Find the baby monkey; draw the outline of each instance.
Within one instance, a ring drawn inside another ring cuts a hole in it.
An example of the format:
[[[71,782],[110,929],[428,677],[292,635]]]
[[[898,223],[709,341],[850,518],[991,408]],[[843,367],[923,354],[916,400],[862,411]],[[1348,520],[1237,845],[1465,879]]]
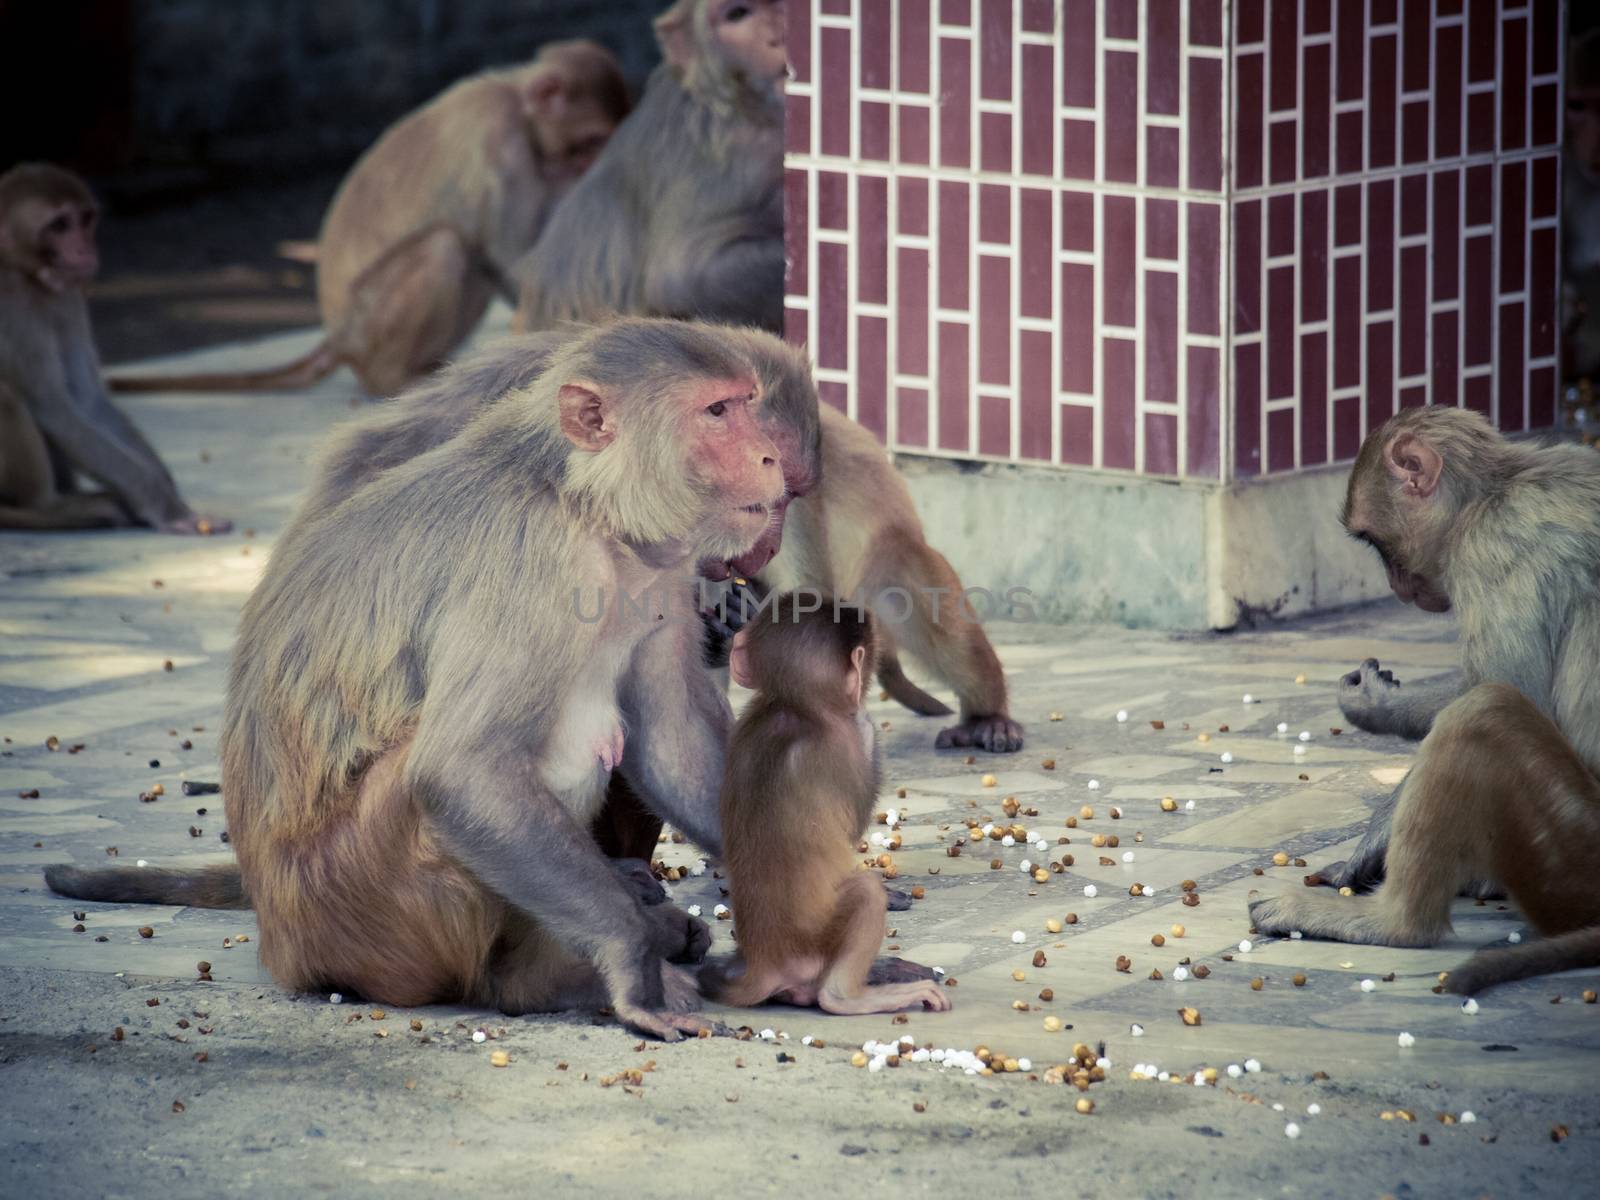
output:
[[[703,992],[722,1003],[748,1007],[772,1000],[844,1015],[893,1011],[918,1004],[935,1011],[952,1007],[944,990],[930,979],[870,985],[867,979],[885,934],[886,895],[879,877],[859,868],[854,857],[878,795],[879,771],[874,731],[863,707],[864,689],[874,670],[876,639],[871,617],[862,609],[812,592],[780,595],[735,635],[728,664],[734,680],[757,693],[737,722],[729,748],[720,800],[725,856],[740,952],[733,960],[707,965],[700,977]]]

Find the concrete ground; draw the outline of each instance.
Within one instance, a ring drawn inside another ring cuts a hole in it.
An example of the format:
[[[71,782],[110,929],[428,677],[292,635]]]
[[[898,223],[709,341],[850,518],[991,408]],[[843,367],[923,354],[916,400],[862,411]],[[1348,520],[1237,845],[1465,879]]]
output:
[[[350,408],[353,384],[342,374],[307,394],[138,398],[127,405],[164,453],[196,507],[235,519],[233,535],[196,541],[133,533],[0,537],[0,1146],[0,1196],[633,1194],[991,1190],[995,1195],[1444,1197],[1577,1194],[1591,1185],[1599,1126],[1600,1006],[1582,1002],[1600,970],[1535,980],[1487,993],[1475,1015],[1430,990],[1437,972],[1523,926],[1507,905],[1458,902],[1455,935],[1440,949],[1403,951],[1250,937],[1244,899],[1250,887],[1290,887],[1352,846],[1373,798],[1391,788],[1411,758],[1401,743],[1345,730],[1333,699],[1337,676],[1371,653],[1409,680],[1444,670],[1454,659],[1452,624],[1387,605],[1225,637],[1177,637],[1102,627],[1007,625],[992,628],[1030,744],[1023,753],[974,761],[932,748],[936,723],[875,702],[885,756],[884,806],[900,815],[899,884],[926,890],[910,911],[892,915],[888,950],[947,970],[954,1011],[852,1019],[784,1008],[716,1014],[756,1036],[649,1045],[589,1014],[517,1020],[451,1006],[397,1012],[280,991],[257,964],[251,914],[74,903],[48,894],[39,872],[49,862],[195,863],[227,857],[219,797],[182,795],[182,780],[217,780],[217,727],[236,614],[296,502],[310,453]],[[992,1050],[1019,1070],[979,1076],[907,1053],[879,1070],[851,1065],[861,1045],[907,1037],[919,1047]],[[947,855],[967,820],[1005,822],[1005,799],[1048,849],[996,843]],[[193,357],[192,365],[259,364],[300,352],[307,334]],[[1110,1062],[1086,1093],[1050,1081],[1081,1040]],[[712,873],[669,885],[676,902],[711,909],[723,898]],[[1074,865],[1037,883],[1020,865],[1071,855]],[[693,863],[692,846],[666,844],[668,863]]]

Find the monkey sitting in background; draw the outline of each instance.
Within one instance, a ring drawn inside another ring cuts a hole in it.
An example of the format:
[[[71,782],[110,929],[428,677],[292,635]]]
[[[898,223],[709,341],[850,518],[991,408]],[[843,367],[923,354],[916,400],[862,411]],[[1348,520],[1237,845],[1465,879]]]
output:
[[[886,897],[880,879],[856,866],[852,850],[865,831],[878,791],[879,773],[874,730],[863,709],[863,690],[873,671],[876,639],[871,617],[861,609],[823,596],[817,609],[801,603],[817,595],[793,592],[778,597],[734,637],[729,666],[735,681],[758,692],[734,727],[720,796],[725,866],[729,877],[740,952],[734,962],[709,964],[700,975],[702,991],[722,1003],[749,1007],[770,1000],[841,1014],[888,1012],[915,1005],[939,1012],[952,1007],[946,992],[932,979],[883,984],[867,982],[885,932]]]
[[[1328,871],[1338,883],[1387,876],[1371,895],[1342,896],[1315,888],[1250,898],[1250,916],[1259,931],[1382,945],[1431,947],[1449,932],[1452,898],[1471,879],[1498,880],[1544,940],[1482,951],[1448,974],[1444,987],[1465,995],[1510,979],[1600,964],[1600,896],[1588,874],[1600,858],[1600,483],[1600,456],[1585,446],[1511,443],[1472,411],[1438,406],[1404,410],[1369,435],[1351,471],[1342,521],[1348,531],[1380,555],[1396,595],[1426,611],[1458,613],[1463,671],[1442,687],[1404,688],[1371,659],[1347,680],[1341,701],[1362,728],[1423,738],[1417,761],[1393,798],[1380,808],[1352,862]]]

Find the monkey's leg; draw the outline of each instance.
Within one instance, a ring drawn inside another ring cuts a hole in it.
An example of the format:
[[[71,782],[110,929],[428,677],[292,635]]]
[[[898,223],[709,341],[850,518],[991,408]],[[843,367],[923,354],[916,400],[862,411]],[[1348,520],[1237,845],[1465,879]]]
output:
[[[1023,748],[1023,727],[1009,717],[1005,679],[997,657],[973,610],[963,601],[961,581],[945,558],[925,543],[917,530],[895,525],[881,532],[866,553],[861,588],[893,638],[956,691],[961,707],[961,723],[941,731],[935,743],[938,747],[976,746],[992,752],[1011,752]]]
[[[0,528],[52,530],[129,526],[133,520],[114,498],[102,493],[83,493],[61,490],[58,483],[71,484],[71,470],[58,472],[56,458],[24,404],[11,390],[0,386]]]
[[[1462,695],[1468,686],[1461,671],[1453,671],[1444,676],[1418,684],[1403,685],[1374,658],[1370,658],[1341,678],[1338,699],[1341,710],[1353,725],[1368,732],[1397,735],[1408,740],[1418,741],[1425,737],[1438,714],[1450,703]]]
[[[891,639],[886,634],[881,636],[877,674],[879,683],[892,699],[919,715],[928,716],[949,715],[952,711],[949,707],[917,686],[905,674]]]
[[[894,1011],[919,1004],[930,1011],[942,1011],[951,1007],[947,993],[932,980],[874,985],[866,980],[885,933],[886,901],[881,883],[873,876],[863,872],[850,875],[837,891],[837,949],[816,996],[817,1007],[834,1014],[856,1014]]]
[[[438,222],[408,236],[387,251],[353,281],[347,313],[334,339],[339,354],[352,368],[363,386],[372,396],[390,396],[439,365],[480,320],[492,297],[493,287],[461,233],[451,225]]]

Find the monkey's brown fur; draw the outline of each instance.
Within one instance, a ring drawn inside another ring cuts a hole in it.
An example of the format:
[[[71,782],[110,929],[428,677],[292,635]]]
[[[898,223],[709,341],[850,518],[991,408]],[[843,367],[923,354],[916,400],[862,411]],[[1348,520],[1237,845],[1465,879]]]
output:
[[[1589,874],[1600,852],[1600,615],[1594,584],[1600,572],[1600,459],[1585,446],[1509,443],[1472,411],[1434,407],[1404,411],[1369,436],[1352,471],[1343,522],[1350,531],[1378,548],[1398,594],[1451,606],[1458,612],[1465,693],[1439,711],[1397,796],[1388,836],[1387,879],[1372,895],[1346,897],[1311,889],[1251,900],[1251,919],[1264,933],[1302,932],[1338,940],[1409,946],[1433,945],[1449,931],[1451,898],[1471,878],[1495,877],[1545,940],[1478,953],[1446,978],[1447,989],[1467,994],[1513,978],[1600,963],[1600,900]]]
[[[98,272],[97,205],[82,179],[54,165],[30,163],[0,173],[0,528],[47,530],[144,525],[173,533],[224,532],[228,521],[200,517],[189,508],[155,451],[106,394],[82,289]],[[73,473],[80,472],[105,488],[104,493],[79,492]]]
[[[593,319],[608,312],[713,317],[783,332],[782,9],[766,0],[752,0],[737,23],[726,20],[728,5],[680,0],[656,23],[665,61],[592,169],[556,208],[547,231],[515,271],[522,290],[518,319],[527,328],[544,328],[563,318]],[[956,692],[961,721],[939,733],[936,745],[1012,752],[1023,747],[1024,728],[1009,717],[1005,676],[981,624],[959,605],[961,582],[948,562],[929,546],[909,494],[875,437],[833,410],[824,410],[823,482],[791,507],[790,521],[798,529],[768,568],[765,558],[735,564],[776,591],[801,587],[874,602],[886,588],[902,589],[917,601],[908,619],[883,631],[878,680],[894,699],[922,715],[949,715],[950,708],[906,678],[897,650],[901,645]],[[894,606],[878,605],[880,619]]]
[[[773,445],[758,429],[755,373],[740,341],[709,325],[629,319],[526,349],[514,339],[451,371],[446,393],[495,377],[508,383],[450,439],[386,470],[329,507],[307,509],[277,543],[263,581],[245,606],[231,670],[222,739],[223,793],[244,887],[260,919],[262,962],[289,988],[348,991],[397,1006],[454,1000],[518,1011],[606,1005],[631,1028],[670,1039],[696,1027],[693,978],[662,961],[704,954],[706,930],[667,903],[643,907],[637,883],[603,857],[587,831],[616,760],[644,801],[714,854],[722,847],[716,800],[731,713],[699,662],[699,621],[653,619],[656,604],[676,615],[699,557],[735,555],[757,537],[782,486]],[[592,620],[574,597],[599,586],[612,598]],[[55,871],[50,884],[71,895],[83,874]],[[642,611],[618,601],[618,593],[655,598]],[[525,380],[524,352],[546,364]]]
[[[355,164],[330,205],[317,245],[317,286],[325,338],[302,358],[271,370],[171,376],[118,376],[111,383],[119,391],[288,389],[308,386],[343,365],[350,366],[369,395],[389,396],[433,369],[473,331],[497,291],[514,300],[506,273],[533,244],[556,200],[576,180],[629,109],[627,90],[614,56],[594,42],[568,41],[547,44],[527,66],[487,71],[460,82],[391,127]]]
[[[932,980],[869,986],[868,975],[884,935],[886,903],[882,882],[856,865],[852,850],[866,828],[877,795],[879,775],[873,729],[862,708],[862,690],[871,672],[874,643],[873,621],[865,611],[827,597],[782,595],[736,636],[730,667],[736,679],[758,691],[734,728],[721,795],[725,851],[742,973],[717,963],[702,971],[701,986],[721,1002],[749,1007],[771,999],[837,1013],[883,1012],[920,1004],[937,1011],[951,1007],[945,992]]]

